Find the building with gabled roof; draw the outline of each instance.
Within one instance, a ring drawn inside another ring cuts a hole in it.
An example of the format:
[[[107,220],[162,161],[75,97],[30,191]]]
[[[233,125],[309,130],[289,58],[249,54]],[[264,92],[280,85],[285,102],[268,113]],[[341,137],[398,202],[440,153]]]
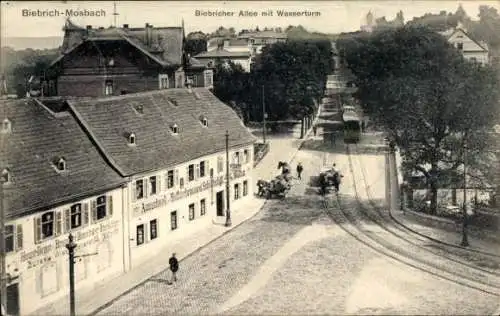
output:
[[[61,49],[61,54],[55,59],[47,70],[44,80],[48,95],[69,96],[90,96],[94,97],[118,95],[169,88],[183,88],[187,80],[197,87],[211,87],[213,78],[212,70],[184,52],[184,44],[185,40],[184,27],[155,27],[146,22],[145,27],[135,28],[125,24],[121,27],[94,28],[90,25],[83,27],[77,26],[68,19],[64,27],[64,37]]]
[[[69,233],[73,234],[78,244],[77,254],[92,253],[97,255],[84,258],[76,264],[77,275],[76,288],[92,284],[97,280],[109,278],[124,271],[123,250],[122,217],[124,213],[123,186],[128,181],[119,175],[104,159],[75,119],[66,109],[63,101],[55,99],[43,101],[34,99],[0,101],[0,119],[2,123],[0,134],[0,167],[2,174],[2,204],[4,208],[7,286],[8,298],[6,311],[11,315],[27,314],[39,307],[67,295],[69,287],[68,278],[68,258],[64,246],[67,242]]]
[[[217,218],[226,215],[226,194],[231,198],[231,209],[252,198],[253,145],[255,138],[244,125],[235,112],[206,89],[202,88],[186,89],[168,89],[107,98],[87,100],[69,100],[68,105],[107,161],[125,178],[129,178],[128,191],[130,204],[129,231],[134,241],[130,248],[131,265],[135,266],[155,253],[165,245],[213,223]],[[229,134],[230,176],[230,192],[225,192],[226,166],[226,130]]]
[[[480,42],[475,40],[466,30],[463,26],[459,23],[456,28],[449,29],[443,32],[438,32],[448,40],[448,42],[458,49],[463,55],[466,59],[477,62],[481,64],[489,64],[489,53],[488,48],[486,43]]]

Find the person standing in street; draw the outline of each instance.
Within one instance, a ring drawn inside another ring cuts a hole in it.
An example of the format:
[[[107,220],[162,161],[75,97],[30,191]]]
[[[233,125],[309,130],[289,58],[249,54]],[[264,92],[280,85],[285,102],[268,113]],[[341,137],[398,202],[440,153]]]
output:
[[[179,263],[176,257],[176,255],[174,252],[169,260],[169,264],[172,275],[171,279],[170,284],[177,281],[177,279],[176,274],[179,268]]]
[[[298,177],[298,179],[301,179],[301,174],[303,170],[303,166],[302,166],[301,162],[299,162],[296,169]]]
[[[317,126],[315,125],[313,127],[313,131],[315,137],[317,134]]]

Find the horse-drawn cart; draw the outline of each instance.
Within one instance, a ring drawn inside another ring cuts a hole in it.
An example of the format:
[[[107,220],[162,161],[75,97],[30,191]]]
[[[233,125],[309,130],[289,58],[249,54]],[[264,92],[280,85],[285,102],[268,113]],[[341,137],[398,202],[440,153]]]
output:
[[[257,184],[258,188],[258,196],[265,197],[269,199],[273,197],[285,198],[287,194],[291,188],[291,182],[292,178],[290,174],[291,173],[291,169],[288,163],[280,161],[278,165],[278,169],[282,169],[282,173],[270,181],[262,180],[258,180]]]
[[[315,187],[319,187],[319,193],[324,195],[328,193],[331,189],[335,189],[335,192],[338,192],[342,176],[336,171],[329,169],[323,171],[319,173],[319,175],[315,177],[311,177],[311,186]]]

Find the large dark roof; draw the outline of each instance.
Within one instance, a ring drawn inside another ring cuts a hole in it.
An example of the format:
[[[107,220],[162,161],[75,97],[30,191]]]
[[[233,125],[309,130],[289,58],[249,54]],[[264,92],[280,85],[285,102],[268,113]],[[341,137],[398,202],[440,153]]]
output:
[[[169,89],[84,101],[67,101],[75,114],[92,136],[97,145],[121,174],[126,176],[165,168],[225,149],[225,130],[230,132],[230,146],[253,143],[255,139],[232,109],[218,99],[206,89],[202,88],[191,89]],[[136,146],[130,146],[127,139],[131,132],[136,135]],[[180,134],[174,136],[170,129],[176,123]],[[201,117],[208,119],[208,128],[202,125]]]
[[[69,112],[54,113],[34,99],[0,101],[0,122],[7,118],[11,123],[12,133],[0,133],[0,169],[8,168],[11,178],[11,183],[4,185],[6,216],[8,220],[14,218],[73,199],[95,194],[114,187],[118,187],[124,181],[104,160],[73,117]],[[61,156],[66,160],[67,170],[62,172],[57,172],[53,165]]]
[[[65,33],[61,50],[61,54],[55,62],[59,61],[62,57],[87,40],[105,40],[122,40],[128,42],[163,66],[178,65],[182,65],[183,43],[183,31],[182,27],[164,27],[120,28],[111,27],[109,28],[94,28],[88,29],[77,26],[68,20],[65,27]],[[146,42],[146,30],[150,31],[150,43]],[[159,51],[161,53],[154,53]]]

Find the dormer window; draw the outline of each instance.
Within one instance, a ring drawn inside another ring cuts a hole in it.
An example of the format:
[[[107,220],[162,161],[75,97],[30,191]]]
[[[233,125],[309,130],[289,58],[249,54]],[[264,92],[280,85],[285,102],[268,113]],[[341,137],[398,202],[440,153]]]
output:
[[[66,162],[64,158],[60,158],[57,162],[57,165],[56,166],[58,171],[65,171],[66,169]]]
[[[132,106],[135,112],[140,115],[144,114],[144,109],[142,104],[133,104]]]
[[[10,133],[11,131],[11,121],[10,123],[9,119],[5,118],[2,123],[2,133]]]
[[[136,135],[134,133],[130,133],[128,137],[128,144],[131,145],[136,145]]]
[[[10,173],[8,169],[3,169],[1,175],[1,180],[3,184],[6,184],[10,182]]]
[[[457,44],[457,49],[459,50],[463,50],[463,44],[464,43],[460,42],[458,43]]]
[[[200,120],[201,124],[205,127],[208,127],[208,119],[206,117],[202,116],[201,118],[200,116]]]
[[[172,133],[176,135],[178,134],[178,128],[177,124],[173,124],[171,127]]]

